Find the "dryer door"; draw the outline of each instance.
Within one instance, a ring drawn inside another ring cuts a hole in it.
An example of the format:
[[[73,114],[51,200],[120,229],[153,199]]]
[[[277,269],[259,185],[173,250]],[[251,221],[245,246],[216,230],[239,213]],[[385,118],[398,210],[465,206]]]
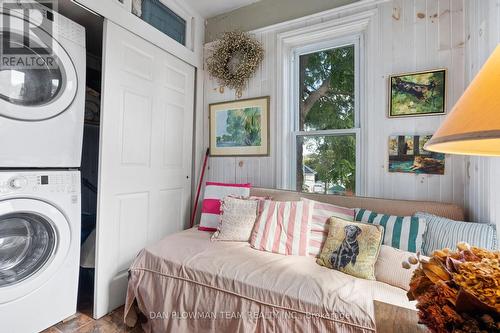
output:
[[[57,42],[57,36],[53,37],[46,31],[21,18],[5,14],[0,14],[0,39],[2,43],[0,50],[1,61],[0,72],[0,116],[18,120],[33,121],[51,118],[63,112],[72,104],[77,92],[77,73],[71,58],[62,46]],[[29,25],[29,31],[23,25]]]
[[[28,294],[42,285],[54,274],[66,258],[71,240],[70,226],[64,215],[55,207],[45,202],[34,199],[13,199],[0,202],[0,304]]]

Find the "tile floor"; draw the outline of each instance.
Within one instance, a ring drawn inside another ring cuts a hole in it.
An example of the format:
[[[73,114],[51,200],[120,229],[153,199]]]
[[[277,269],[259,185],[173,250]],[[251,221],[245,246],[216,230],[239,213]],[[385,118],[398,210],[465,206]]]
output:
[[[59,323],[40,333],[128,333],[144,333],[139,324],[134,328],[128,328],[123,322],[123,306],[117,309],[109,314],[98,320],[92,319],[94,274],[93,270],[80,269],[79,289],[77,313],[74,318]]]
[[[98,320],[94,320],[89,313],[78,312],[74,318],[68,321],[59,323],[41,333],[123,333],[142,333],[143,331],[139,325],[134,328],[128,328],[123,322],[123,307],[121,307],[106,316]]]

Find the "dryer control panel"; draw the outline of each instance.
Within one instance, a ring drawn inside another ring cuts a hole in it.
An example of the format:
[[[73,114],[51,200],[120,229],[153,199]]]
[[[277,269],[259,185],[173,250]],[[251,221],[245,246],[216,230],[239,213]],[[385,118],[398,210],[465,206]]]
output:
[[[60,173],[52,171],[45,173],[41,172],[37,173],[22,172],[16,173],[12,172],[0,173],[0,194],[13,193],[76,193],[80,190],[79,183],[80,181],[78,172],[68,172]]]
[[[61,15],[57,11],[57,2],[53,4],[53,9],[46,8],[43,3],[23,1],[19,1],[17,2],[11,1],[11,6],[12,8],[10,14],[22,18],[30,20],[34,24],[43,28],[47,31],[52,31],[55,38],[63,37],[85,48],[85,28],[79,24]],[[25,15],[29,9],[29,16]],[[47,3],[50,1],[44,1]]]

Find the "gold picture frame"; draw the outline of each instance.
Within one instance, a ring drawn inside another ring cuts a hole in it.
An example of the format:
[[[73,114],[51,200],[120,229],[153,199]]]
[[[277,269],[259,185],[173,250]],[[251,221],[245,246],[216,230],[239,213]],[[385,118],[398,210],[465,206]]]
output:
[[[443,68],[424,71],[403,73],[389,76],[388,85],[388,118],[394,118],[428,116],[438,116],[446,114],[447,98],[447,69]]]
[[[388,172],[393,173],[407,173],[421,175],[445,175],[446,154],[431,152],[424,149],[425,144],[431,139],[432,134],[418,135],[390,135],[388,143],[389,161]]]
[[[209,104],[209,147],[211,156],[269,156],[270,140],[269,112],[270,104],[270,96],[261,97]]]

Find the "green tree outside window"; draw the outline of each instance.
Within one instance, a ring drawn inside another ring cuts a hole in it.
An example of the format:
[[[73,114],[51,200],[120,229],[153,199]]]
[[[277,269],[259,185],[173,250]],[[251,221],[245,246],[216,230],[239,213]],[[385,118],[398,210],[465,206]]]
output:
[[[304,132],[329,130],[350,129],[355,127],[355,45],[341,47],[300,56],[300,105],[299,130]],[[343,135],[301,135],[297,137],[297,189],[302,191],[344,194],[353,194],[355,190],[356,174],[356,136],[351,134]],[[304,173],[304,165],[315,172],[313,187],[311,185],[311,177],[306,177]]]

